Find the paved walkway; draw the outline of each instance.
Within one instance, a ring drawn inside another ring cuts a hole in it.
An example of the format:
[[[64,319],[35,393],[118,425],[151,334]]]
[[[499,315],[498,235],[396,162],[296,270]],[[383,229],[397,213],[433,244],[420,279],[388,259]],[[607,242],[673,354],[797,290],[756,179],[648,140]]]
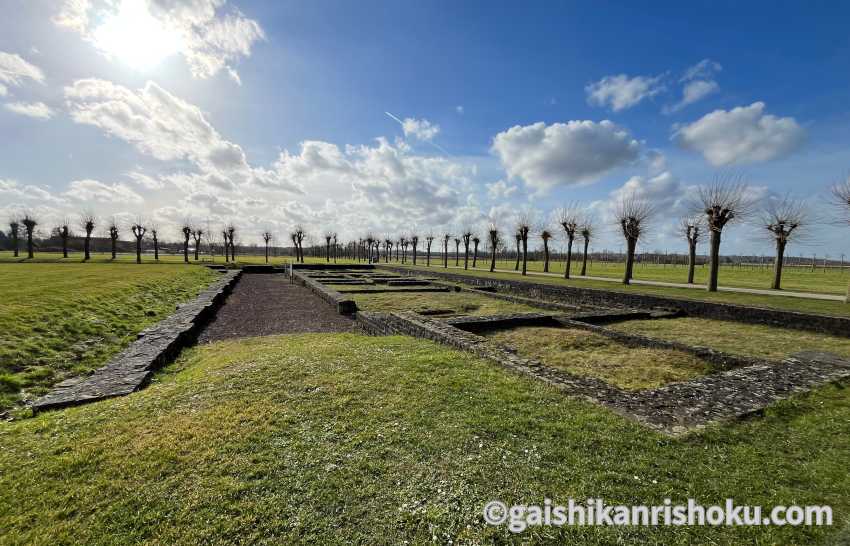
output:
[[[721,286],[718,291],[754,294],[758,295],[779,296],[832,301],[845,301],[845,296],[832,294],[802,292],[736,287],[725,287]],[[659,281],[632,279],[631,283],[635,285],[641,285],[705,290],[705,286],[701,284],[675,283]],[[588,280],[609,282],[621,284],[621,279],[608,277],[572,275],[572,279]],[[528,271],[527,276],[563,278],[563,273],[546,273],[535,271]],[[519,271],[500,269],[495,269],[495,272],[508,274],[521,275]],[[473,270],[480,272],[489,272],[489,268],[478,267]],[[448,269],[463,269],[463,267],[450,265]]]

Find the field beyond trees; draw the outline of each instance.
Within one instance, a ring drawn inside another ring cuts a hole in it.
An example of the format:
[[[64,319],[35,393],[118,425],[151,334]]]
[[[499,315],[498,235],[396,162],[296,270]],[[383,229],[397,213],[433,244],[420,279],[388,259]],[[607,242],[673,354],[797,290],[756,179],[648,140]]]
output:
[[[105,364],[109,357],[131,342],[138,332],[172,313],[177,303],[191,299],[215,278],[216,274],[206,268],[177,265],[93,264],[0,264],[0,370],[0,412],[10,408],[17,400],[43,395],[50,386],[72,375],[78,375]]]

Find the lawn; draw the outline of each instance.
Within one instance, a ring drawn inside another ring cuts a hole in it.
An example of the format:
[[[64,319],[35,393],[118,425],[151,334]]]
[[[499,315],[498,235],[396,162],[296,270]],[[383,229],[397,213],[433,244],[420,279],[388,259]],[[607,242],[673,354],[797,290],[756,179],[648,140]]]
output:
[[[36,397],[46,392],[51,385],[68,377],[99,367],[112,355],[133,340],[138,332],[173,312],[176,304],[192,298],[218,275],[206,268],[175,265],[97,264],[7,264],[0,264],[0,361],[0,411],[7,409],[20,399]]]
[[[511,504],[601,497],[608,503],[661,504],[666,497],[680,503],[691,497],[704,504],[723,503],[727,497],[752,505],[828,504],[837,517],[834,527],[611,527],[531,528],[522,537],[527,543],[808,544],[832,541],[850,521],[850,398],[842,387],[828,387],[770,408],[762,416],[677,439],[662,436],[603,408],[567,397],[543,383],[433,343],[401,337],[311,334],[222,342],[192,349],[159,374],[149,388],[131,395],[0,425],[0,527],[6,544],[265,543],[504,543],[512,539],[504,527],[487,527],[480,514],[484,503],[497,498]]]
[[[446,312],[437,314],[446,316],[453,315],[492,315],[497,314],[541,312],[541,309],[522,304],[515,303],[469,292],[412,292],[406,293],[401,291],[393,293],[386,292],[373,294],[361,293],[349,294],[355,301],[359,309],[367,311],[387,312],[392,311],[412,311],[416,312],[441,311]]]
[[[443,267],[405,266],[420,273],[443,271],[447,273],[487,278],[511,280],[525,280],[531,283],[573,286],[580,288],[590,288],[695,300],[744,305],[810,313],[844,316],[850,315],[850,304],[838,301],[807,299],[784,296],[763,295],[731,292],[708,292],[703,290],[640,285],[626,285],[606,281],[577,279],[567,279],[543,276],[522,276],[512,273],[490,272],[486,270],[443,269]]]
[[[730,353],[772,359],[783,359],[793,353],[805,350],[830,352],[850,358],[850,338],[763,325],[747,324],[700,318],[685,317],[685,318],[628,321],[607,325],[610,328],[637,334],[695,345],[707,346]]]
[[[705,375],[714,371],[711,364],[683,351],[641,347],[627,347],[607,337],[581,329],[552,327],[519,327],[510,329],[488,332],[483,335],[498,343],[514,348],[519,356],[537,360],[549,366],[563,370],[579,376],[595,377],[622,388],[633,390],[654,388],[673,382],[684,381]]]

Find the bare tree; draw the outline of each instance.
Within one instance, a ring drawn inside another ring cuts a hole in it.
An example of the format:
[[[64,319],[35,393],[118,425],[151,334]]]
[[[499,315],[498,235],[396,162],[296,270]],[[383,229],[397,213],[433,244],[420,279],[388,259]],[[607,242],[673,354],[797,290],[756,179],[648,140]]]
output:
[[[514,235],[516,244],[516,254],[515,271],[519,271],[519,266],[521,258],[521,248],[522,236],[519,229],[517,228]]]
[[[850,175],[844,181],[836,183],[831,189],[833,197],[834,204],[840,212],[843,221],[850,224]],[[849,284],[845,302],[850,303],[850,286]]]
[[[444,234],[444,239],[443,244],[444,250],[443,254],[444,268],[448,268],[448,248],[449,242],[452,236],[449,232]]]
[[[390,258],[392,253],[393,241],[388,235],[384,240],[385,254],[385,263],[389,263]]]
[[[152,223],[150,226],[150,232],[152,239],[154,250],[154,255],[155,261],[159,261],[159,246],[158,233],[159,229],[156,223]]]
[[[540,230],[540,236],[542,240],[543,244],[544,256],[544,272],[549,273],[549,263],[550,259],[549,248],[549,241],[552,237],[552,232],[546,227],[542,227]]]
[[[184,225],[180,228],[184,238],[184,262],[189,264],[189,243],[192,233],[192,229],[188,221],[184,221]]]
[[[747,186],[740,181],[740,177],[734,176],[717,177],[711,185],[698,188],[698,204],[705,216],[707,226],[709,230],[709,276],[707,284],[707,291],[717,291],[718,285],[721,237],[723,229],[731,223],[742,220],[749,212],[751,204],[747,198]]]
[[[141,265],[141,261],[142,241],[144,236],[147,230],[144,226],[141,218],[137,218],[136,222],[131,226],[132,233],[133,233],[136,239],[136,263]]]
[[[533,223],[530,213],[524,213],[519,216],[517,224],[517,232],[522,243],[522,275],[527,275],[528,248],[528,238],[529,232]]]
[[[28,259],[34,259],[34,243],[33,239],[36,226],[38,223],[31,213],[26,213],[21,221],[24,226],[26,231]]]
[[[781,289],[781,279],[786,245],[793,240],[797,240],[805,234],[805,230],[809,227],[809,213],[805,203],[787,195],[780,199],[769,199],[761,213],[761,224],[769,233],[775,243],[776,253],[774,267],[774,276],[771,288],[777,290]]]
[[[567,252],[564,275],[564,279],[569,279],[571,272],[572,250],[574,240],[577,232],[582,223],[578,205],[573,204],[560,208],[557,214],[557,219],[558,223],[564,230],[567,240]]]
[[[589,244],[595,233],[594,221],[589,217],[586,216],[580,228],[580,234],[583,240],[583,251],[581,272],[581,276],[586,276],[587,272],[588,252]]]
[[[235,242],[236,228],[233,223],[229,223],[226,228],[227,235],[229,242],[231,262],[236,263],[236,240]],[[303,237],[303,229],[299,237],[299,248],[300,246],[300,242]]]
[[[435,237],[432,232],[428,232],[426,236],[426,266],[430,267],[430,263],[431,249],[433,241]]]
[[[688,244],[688,271],[687,284],[693,284],[696,258],[696,249],[702,233],[703,223],[701,217],[687,217],[681,219],[679,229],[680,234],[685,238]]]
[[[262,237],[264,242],[265,252],[265,263],[269,263],[269,244],[272,239],[271,231],[267,230],[262,233]]]
[[[333,238],[333,233],[331,232],[326,232],[324,235],[325,240],[326,244],[326,262],[330,262],[330,254],[331,242]]]
[[[336,232],[333,232],[332,236],[333,240],[333,255],[334,263],[338,262],[337,261],[338,248],[338,236]]]
[[[192,231],[192,235],[194,242],[194,261],[198,261],[201,244],[202,239],[204,234],[204,229],[201,227],[195,227]]]
[[[418,265],[417,264],[417,249],[419,241],[419,236],[414,233],[410,235],[410,240],[412,247],[412,261],[414,266]]]
[[[373,246],[376,241],[375,237],[372,233],[368,233],[365,239],[369,249],[368,256],[368,262],[373,264],[373,257],[374,251]]]
[[[473,264],[472,266],[474,270],[477,266],[477,260],[478,250],[481,240],[477,234],[472,236],[473,246]]]
[[[500,233],[498,228],[495,223],[491,223],[489,227],[488,232],[491,254],[490,272],[494,272],[496,263],[496,255],[500,242]]]
[[[399,246],[401,250],[401,264],[405,263],[406,249],[407,240],[405,235],[401,235],[399,239]],[[399,248],[398,250],[397,248],[397,254],[398,252]]]
[[[456,247],[455,258],[455,266],[458,267],[459,265],[459,247],[461,242],[461,238],[456,237],[455,236],[453,240],[454,242]]]
[[[61,225],[56,228],[56,233],[60,238],[62,242],[63,259],[68,257],[68,242],[71,235],[69,226],[70,222],[67,217],[62,221]]]
[[[112,217],[109,224],[108,229],[109,236],[111,243],[111,259],[114,260],[116,259],[117,247],[117,243],[119,236],[119,227],[115,218],[116,217]]]
[[[93,214],[88,212],[81,213],[80,224],[85,233],[84,244],[84,261],[89,261],[90,257],[91,239],[92,233],[96,225],[96,220]]]
[[[211,260],[214,262],[215,250],[217,243],[217,231],[212,229],[208,220],[207,225],[205,232],[205,240]],[[154,239],[155,247],[156,249],[156,239]],[[154,236],[155,238],[155,231]]]
[[[629,285],[633,275],[633,267],[636,245],[641,236],[645,234],[649,222],[654,213],[652,205],[647,201],[638,197],[634,193],[622,197],[616,207],[615,218],[626,240],[627,252],[623,283]]]
[[[12,242],[13,254],[14,257],[19,257],[19,246],[20,222],[17,217],[12,217],[9,222],[10,230],[10,238]]]
[[[473,234],[471,228],[468,227],[462,230],[462,238],[465,249],[464,262],[464,269],[468,270],[469,249],[470,243],[471,238]]]

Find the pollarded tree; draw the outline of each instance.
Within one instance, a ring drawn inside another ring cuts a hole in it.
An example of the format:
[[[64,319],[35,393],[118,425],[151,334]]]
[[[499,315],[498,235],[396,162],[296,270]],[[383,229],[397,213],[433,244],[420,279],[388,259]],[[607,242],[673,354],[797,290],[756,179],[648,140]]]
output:
[[[300,224],[295,226],[295,230],[299,260],[302,264],[304,261],[303,242],[306,236],[306,232],[304,227]]]
[[[374,234],[368,233],[365,239],[369,249],[368,254],[368,262],[373,264],[373,245],[376,241]]]
[[[267,230],[262,233],[262,238],[264,242],[265,256],[265,263],[269,263],[269,245],[272,238],[271,231]]]
[[[679,229],[681,236],[685,238],[688,244],[688,270],[687,283],[693,285],[696,260],[696,252],[697,246],[702,235],[703,224],[702,217],[686,217],[681,219]]]
[[[449,242],[452,236],[450,233],[445,233],[443,243],[443,256],[444,268],[448,268],[448,252]]]
[[[414,266],[418,265],[417,264],[417,249],[419,241],[419,237],[416,233],[410,235],[410,240],[412,247],[412,261]]]
[[[517,228],[517,232],[522,243],[522,275],[527,275],[528,248],[528,236],[533,222],[529,213],[523,213],[518,219]]]
[[[399,238],[399,245],[397,249],[397,258],[399,250],[401,250],[401,263],[405,263],[406,248],[407,240],[405,235],[401,235]]]
[[[698,188],[698,205],[704,215],[706,225],[709,231],[709,276],[707,284],[707,291],[717,291],[719,273],[721,237],[723,230],[727,225],[744,219],[749,211],[751,204],[747,198],[747,186],[740,182],[738,178],[718,178],[711,185]]]
[[[843,181],[835,184],[831,189],[834,203],[840,211],[841,217],[843,222],[850,223],[850,177],[848,177]],[[850,286],[849,284],[846,299],[847,303],[850,303]]]
[[[96,225],[96,220],[93,214],[87,212],[81,213],[80,224],[85,233],[84,242],[84,261],[90,260],[91,239],[92,233]]]
[[[458,267],[459,265],[459,247],[461,242],[461,238],[455,237],[453,240],[455,244],[456,248],[455,257],[455,266]]]
[[[560,208],[557,214],[557,221],[564,231],[566,236],[567,246],[567,251],[564,275],[564,279],[569,279],[571,272],[572,250],[574,239],[582,223],[578,205],[570,205]]]
[[[393,243],[392,239],[390,237],[386,237],[384,241],[385,251],[385,263],[389,263],[389,260],[392,253],[392,249]]]
[[[481,240],[477,235],[473,235],[472,239],[473,243],[473,266],[472,264],[473,269],[477,267],[477,260],[478,250]]]
[[[69,224],[70,224],[69,220],[66,218],[62,221],[61,225],[56,228],[56,232],[61,240],[62,244],[63,258],[68,258],[68,242],[71,235]]]
[[[326,262],[330,262],[330,258],[331,258],[330,254],[331,242],[333,238],[333,233],[331,232],[326,232],[324,235],[326,243]]]
[[[192,229],[188,222],[184,222],[183,226],[181,227],[181,231],[183,235],[184,239],[184,262],[189,264],[189,243],[192,233]]]
[[[430,267],[430,261],[431,249],[433,241],[435,237],[433,233],[429,232],[426,236],[426,266]]]
[[[496,255],[500,242],[500,233],[498,228],[494,222],[488,227],[488,233],[491,255],[490,272],[494,272],[496,264]]]
[[[781,280],[785,250],[788,243],[804,236],[809,224],[809,213],[804,202],[787,196],[780,199],[769,199],[761,213],[761,224],[769,233],[775,244],[776,252],[774,267],[774,276],[771,288],[777,290],[781,289]]]
[[[519,266],[521,258],[521,248],[522,236],[518,228],[514,234],[516,245],[516,254],[515,271],[519,271]]]
[[[194,242],[194,260],[197,261],[199,260],[199,255],[201,244],[202,239],[205,232],[202,227],[195,227],[192,231],[192,235]]]
[[[235,225],[231,223],[229,223],[226,228],[226,230],[230,248],[231,261],[235,263],[236,261],[236,244],[235,240],[236,232],[237,231]],[[299,234],[298,243],[299,241],[299,247],[300,249],[301,240],[303,237],[303,229],[300,233],[297,228],[295,232]]]
[[[618,225],[626,241],[627,252],[623,283],[629,285],[633,275],[633,266],[636,246],[640,238],[645,235],[650,220],[654,213],[654,209],[650,203],[634,194],[630,194],[622,197],[616,206],[615,217]]]
[[[157,224],[154,223],[150,225],[150,232],[153,244],[154,250],[154,254],[155,262],[159,260],[158,232],[159,230]]]
[[[332,232],[333,246],[333,255],[334,263],[338,262],[337,261],[338,248],[338,236],[336,232]]]
[[[548,228],[544,227],[540,229],[540,236],[543,243],[544,257],[544,272],[547,273],[549,272],[549,241],[552,237],[552,232]]]
[[[141,264],[142,241],[147,229],[143,224],[141,218],[138,218],[135,223],[131,227],[132,232],[136,240],[136,263]]]
[[[19,248],[20,226],[21,226],[20,222],[16,217],[12,217],[9,222],[10,230],[9,235],[12,243],[13,255],[15,257],[19,257]]]
[[[108,228],[108,232],[111,244],[111,259],[114,260],[116,259],[117,247],[117,242],[119,238],[119,227],[115,218],[113,217],[110,221]]]
[[[594,221],[590,217],[585,217],[581,226],[579,232],[583,240],[583,251],[581,272],[581,276],[586,276],[587,272],[588,252],[590,242],[595,233]]]
[[[26,213],[21,221],[26,231],[27,241],[27,250],[29,259],[34,259],[34,243],[33,239],[36,225],[38,224],[34,217],[30,213]]]
[[[464,260],[464,269],[468,271],[469,248],[471,239],[473,235],[471,228],[465,228],[462,232],[462,238],[465,249]]]

